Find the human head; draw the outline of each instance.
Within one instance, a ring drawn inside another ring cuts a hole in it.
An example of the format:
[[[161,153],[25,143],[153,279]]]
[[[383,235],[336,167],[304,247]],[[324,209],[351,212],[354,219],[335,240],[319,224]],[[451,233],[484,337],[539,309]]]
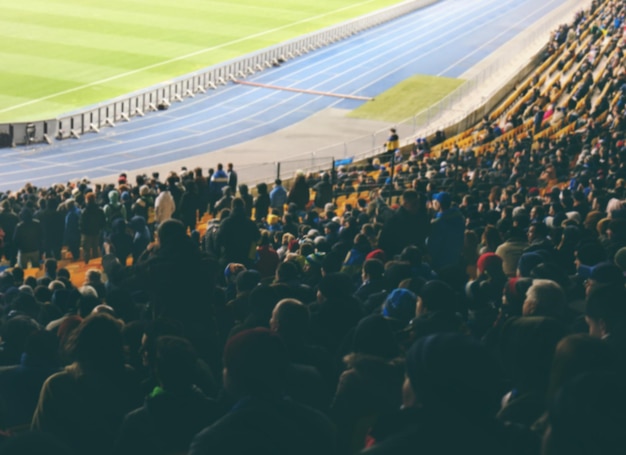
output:
[[[435,203],[434,208],[438,211],[443,211],[448,209],[451,207],[452,199],[451,195],[447,192],[444,191],[437,193],[433,196],[433,200]]]
[[[408,351],[406,359],[406,378],[403,390],[404,407],[420,407],[440,413],[459,413],[467,417],[489,420],[493,418],[498,410],[501,390],[497,364],[485,347],[470,337],[456,333],[442,333],[419,338]]]
[[[82,370],[86,372],[92,372],[105,375],[114,375],[124,369],[124,352],[121,322],[104,313],[91,314],[84,319],[74,333],[71,342],[71,349],[72,355]]]
[[[451,287],[445,282],[438,280],[431,280],[424,285],[419,293],[416,311],[418,316],[428,312],[443,311],[452,313],[456,312],[457,298]]]
[[[594,337],[602,338],[610,334],[615,330],[623,330],[626,323],[626,290],[623,285],[614,284],[599,286],[594,286],[589,293],[587,297],[585,311],[585,319],[589,327],[589,334]]]
[[[549,426],[545,432],[542,447],[542,455],[586,455],[590,454],[615,455],[621,453],[626,444],[626,432],[622,431],[626,424],[626,416],[623,411],[626,406],[626,393],[621,376],[611,372],[593,372],[580,375],[565,383],[550,404],[549,411]]]
[[[268,396],[272,397],[282,395],[285,387],[285,375],[289,362],[286,348],[279,336],[268,329],[262,328],[256,328],[243,331],[229,339],[224,350],[223,363],[224,367],[223,374],[224,386],[227,392],[236,398],[247,396],[263,397]]]
[[[417,297],[414,293],[407,289],[395,289],[387,296],[383,304],[382,313],[383,316],[394,319],[400,322],[404,325],[407,325],[411,319],[415,316],[416,312]]]
[[[152,365],[154,372],[156,378],[163,389],[169,392],[174,392],[183,391],[192,387],[194,383],[194,373],[196,369],[197,360],[197,356],[190,342],[184,338],[173,336],[160,336],[156,341],[154,361]]]
[[[524,316],[545,316],[559,319],[563,318],[566,308],[566,296],[564,291],[556,282],[545,279],[535,279],[527,291],[522,310]]]
[[[284,339],[289,340],[295,338],[302,338],[308,331],[310,314],[307,306],[297,299],[287,298],[279,301],[273,309],[270,321],[270,329],[278,334]]]

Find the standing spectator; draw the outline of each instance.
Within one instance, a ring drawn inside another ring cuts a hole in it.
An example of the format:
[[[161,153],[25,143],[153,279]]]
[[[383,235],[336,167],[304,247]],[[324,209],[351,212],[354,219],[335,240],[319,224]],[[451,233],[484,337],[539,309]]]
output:
[[[159,193],[155,201],[155,219],[156,229],[162,223],[172,217],[176,209],[175,201],[169,190],[168,186],[159,183],[158,187]],[[195,182],[198,182],[197,177]]]
[[[305,175],[302,171],[297,171],[294,181],[291,188],[288,193],[288,204],[294,203],[296,206],[298,212],[303,212],[306,208],[306,206],[310,200],[309,187],[307,183]]]
[[[254,217],[257,222],[261,221],[267,217],[270,205],[270,200],[266,183],[258,183],[257,186],[257,196],[254,201],[254,208],[255,212]]]
[[[287,192],[282,183],[281,179],[276,179],[274,183],[274,187],[270,193],[270,206],[273,210],[277,210],[279,215],[282,215],[284,210],[284,206],[287,202]]]
[[[120,195],[117,190],[111,190],[108,194],[109,203],[104,208],[104,213],[106,218],[107,226],[107,230],[111,232],[113,221],[120,218],[127,221],[127,214],[125,205],[120,201]]]
[[[10,264],[15,264],[17,252],[17,250],[13,242],[13,237],[15,229],[20,220],[17,214],[13,210],[10,200],[6,200],[2,202],[2,210],[0,213],[0,227],[4,232],[4,256]]]
[[[322,208],[328,203],[332,202],[333,196],[333,191],[332,184],[330,180],[330,175],[327,173],[323,173],[321,181],[314,185],[315,197],[314,202],[316,207]]]
[[[217,236],[217,245],[221,252],[221,260],[224,265],[234,262],[243,264],[248,266],[252,264],[256,251],[256,245],[260,235],[259,229],[253,221],[246,217],[244,204],[242,198],[234,198],[232,206],[232,211],[227,219],[221,221]]]
[[[41,223],[43,232],[43,248],[45,256],[49,258],[61,259],[61,252],[63,244],[63,238],[65,222],[64,220],[65,216],[63,212],[57,210],[59,203],[57,197],[53,197],[48,200],[46,209],[41,212],[39,219]]]
[[[79,226],[80,222],[81,211],[80,210],[73,199],[69,199],[65,204],[67,211],[65,218],[64,243],[72,255],[73,260],[78,260],[80,256],[81,235]]]
[[[138,259],[148,246],[152,240],[152,237],[143,217],[135,216],[130,221],[130,226],[134,232],[132,243],[132,248],[133,264],[137,263]]]
[[[131,210],[132,216],[143,216],[150,228],[152,228],[155,221],[155,217],[154,198],[149,187],[146,185],[142,185],[139,190],[139,198],[134,203]]]
[[[21,222],[15,228],[13,240],[14,244],[17,249],[17,264],[23,268],[27,268],[29,262],[34,267],[38,267],[41,256],[42,249],[43,231],[40,222],[33,218],[32,210],[26,207],[20,213]]]
[[[414,190],[406,190],[402,196],[402,205],[386,222],[380,234],[378,245],[380,249],[384,250],[386,257],[392,258],[396,255],[401,253],[405,246],[414,245],[419,248],[423,248],[425,240],[428,235],[429,226],[425,211],[420,205],[420,199],[418,193]]]
[[[118,219],[113,222],[112,228],[112,232],[107,240],[112,247],[112,251],[111,251],[122,265],[126,265],[128,256],[132,254],[133,250],[133,238],[127,231],[127,224],[123,219]]]
[[[186,189],[182,196],[179,207],[179,216],[185,227],[190,232],[194,230],[196,226],[197,214],[198,208],[199,210],[200,199],[195,182],[186,182]]]
[[[456,266],[460,265],[462,252],[464,243],[465,219],[459,209],[452,206],[452,199],[449,193],[445,192],[441,192],[434,195],[433,201],[433,205],[436,212],[436,217],[432,222],[430,228],[430,235],[427,241],[428,251],[431,257],[431,262],[433,267],[436,271],[449,266]]]
[[[395,153],[399,148],[399,137],[395,128],[390,128],[390,134],[385,145],[385,158],[391,161]]]
[[[217,170],[211,175],[209,183],[209,209],[211,213],[214,205],[222,196],[222,188],[228,185],[228,177],[227,173],[223,170],[223,166],[220,162],[217,166]]]
[[[250,194],[248,185],[244,184],[239,184],[239,190],[240,198],[244,201],[246,216],[251,219],[252,215],[252,210],[254,206],[253,196]],[[230,209],[231,205],[232,205],[232,200],[231,203],[227,208]],[[232,193],[233,198],[235,197],[235,193]]]
[[[233,164],[228,162],[227,167],[227,184],[230,188],[233,195],[235,195],[237,190],[238,176],[236,172],[233,168]]]
[[[84,260],[87,264],[91,258],[99,257],[99,244],[102,231],[106,225],[106,219],[103,210],[97,206],[95,194],[91,192],[85,196],[86,204],[84,211],[80,214],[79,224]]]

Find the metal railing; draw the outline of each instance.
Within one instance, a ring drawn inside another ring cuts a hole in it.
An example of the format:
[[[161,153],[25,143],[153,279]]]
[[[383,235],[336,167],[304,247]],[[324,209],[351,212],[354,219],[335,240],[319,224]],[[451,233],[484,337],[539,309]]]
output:
[[[241,79],[281,62],[286,61],[341,40],[434,3],[439,0],[408,0],[402,3],[285,42],[175,79],[143,90],[126,95],[52,119],[29,122],[0,124],[0,135],[8,135],[14,145],[22,145],[39,142],[49,142],[69,138],[78,138],[84,134],[92,132],[97,133],[101,129],[129,120],[186,98],[198,96],[236,79]]]

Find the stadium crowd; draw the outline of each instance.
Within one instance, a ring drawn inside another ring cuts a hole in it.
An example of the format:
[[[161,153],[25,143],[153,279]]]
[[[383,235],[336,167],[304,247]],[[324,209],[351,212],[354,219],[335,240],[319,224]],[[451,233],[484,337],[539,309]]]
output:
[[[239,183],[232,163],[209,171],[183,169],[165,177],[121,174],[116,184],[92,185],[88,180],[46,188],[26,187],[0,196],[0,247],[9,266],[0,275],[2,316],[0,362],[0,454],[309,454],[509,454],[530,455],[617,454],[626,451],[626,285],[626,69],[623,55],[625,2],[600,1],[555,32],[543,58],[559,70],[543,80],[534,76],[508,110],[469,131],[469,146],[443,138],[419,139],[405,155],[391,147],[378,159],[318,174],[298,173],[291,183],[258,184],[254,191]],[[84,283],[75,283],[61,263],[69,258],[102,268],[88,270]],[[29,265],[42,268],[39,277],[25,276]]]

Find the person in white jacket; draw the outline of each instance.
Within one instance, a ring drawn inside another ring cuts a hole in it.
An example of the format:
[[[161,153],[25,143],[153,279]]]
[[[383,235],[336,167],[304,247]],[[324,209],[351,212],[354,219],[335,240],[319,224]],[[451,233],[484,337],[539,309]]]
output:
[[[159,193],[155,201],[155,223],[157,226],[169,219],[170,219],[175,211],[176,207],[175,201],[166,185],[159,185]]]

